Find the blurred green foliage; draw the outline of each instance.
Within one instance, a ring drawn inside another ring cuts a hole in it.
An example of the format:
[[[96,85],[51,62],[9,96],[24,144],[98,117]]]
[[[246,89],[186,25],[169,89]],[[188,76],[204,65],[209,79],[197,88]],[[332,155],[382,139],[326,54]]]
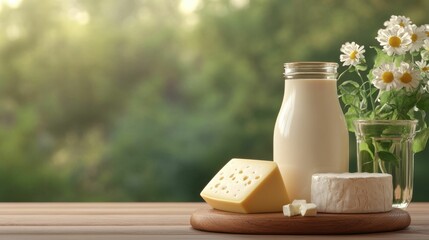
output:
[[[356,41],[367,46],[376,44],[375,37],[378,29],[393,14],[409,16],[416,24],[429,23],[429,1],[410,1],[272,0],[210,0],[200,1],[195,11],[187,11],[192,1],[166,0],[21,0],[1,0],[0,17],[0,201],[200,201],[199,192],[220,167],[233,157],[271,159],[273,126],[283,97],[283,63],[290,61],[338,61],[340,45],[346,41]],[[429,201],[429,188],[425,183],[429,181],[429,150],[416,155],[415,201]],[[354,136],[350,135],[351,170],[355,170],[355,153]]]

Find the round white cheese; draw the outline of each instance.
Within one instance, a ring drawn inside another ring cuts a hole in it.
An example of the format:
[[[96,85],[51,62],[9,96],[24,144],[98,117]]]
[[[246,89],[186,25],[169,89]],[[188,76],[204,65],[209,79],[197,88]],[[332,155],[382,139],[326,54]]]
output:
[[[392,183],[392,177],[390,174],[372,173],[341,173],[339,174],[329,173],[312,174],[311,197],[311,202],[316,203],[318,212],[333,213],[363,213],[386,212],[392,210],[392,200],[393,196]]]

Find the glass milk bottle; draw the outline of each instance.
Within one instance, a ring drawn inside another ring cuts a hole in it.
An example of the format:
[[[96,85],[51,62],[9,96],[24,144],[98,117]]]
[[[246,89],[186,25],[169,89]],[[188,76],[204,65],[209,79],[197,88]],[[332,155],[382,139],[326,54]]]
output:
[[[348,172],[349,164],[348,158],[349,154],[349,146],[348,133],[344,116],[340,107],[337,95],[337,63],[321,62],[298,62],[285,64],[285,85],[283,102],[275,124],[273,144],[274,150],[274,160],[278,165],[284,181],[290,200],[301,199],[311,200],[311,176],[315,173],[333,173]]]

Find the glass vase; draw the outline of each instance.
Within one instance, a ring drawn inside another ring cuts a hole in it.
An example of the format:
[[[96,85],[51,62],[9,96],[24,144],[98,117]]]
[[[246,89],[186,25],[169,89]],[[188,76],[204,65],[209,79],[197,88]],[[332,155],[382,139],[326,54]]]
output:
[[[358,120],[354,121],[357,144],[357,164],[358,172],[388,173],[392,175],[393,191],[393,207],[403,209],[407,207],[411,201],[413,192],[414,162],[413,142],[417,123],[417,120]]]

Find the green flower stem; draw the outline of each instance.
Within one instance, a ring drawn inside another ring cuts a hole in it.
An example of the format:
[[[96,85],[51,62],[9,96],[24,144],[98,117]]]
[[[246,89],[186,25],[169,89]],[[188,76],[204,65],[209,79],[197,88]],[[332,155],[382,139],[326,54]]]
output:
[[[369,94],[371,101],[373,111],[374,109],[375,111],[375,102],[372,95],[372,86],[373,85],[369,84]]]
[[[351,64],[347,69],[340,73],[338,77],[338,80],[340,80],[343,75],[348,71],[349,71],[349,70],[352,66]]]
[[[379,90],[376,98],[375,101],[381,101],[379,99],[381,95],[382,92],[383,91]]]
[[[377,164],[379,160],[377,159],[379,159],[378,152],[379,152],[377,143],[375,139],[373,138],[372,137],[372,141],[374,148],[374,156],[372,164],[373,162],[373,171],[374,173],[378,173],[378,164]]]
[[[369,84],[369,94],[371,106],[372,110],[375,110],[375,103],[373,98],[372,95],[371,90],[372,92],[371,88],[371,84]],[[355,69],[362,83],[363,84],[361,85],[365,85],[365,82],[362,77],[359,71],[360,70]],[[364,86],[364,90],[366,93],[366,87]]]

